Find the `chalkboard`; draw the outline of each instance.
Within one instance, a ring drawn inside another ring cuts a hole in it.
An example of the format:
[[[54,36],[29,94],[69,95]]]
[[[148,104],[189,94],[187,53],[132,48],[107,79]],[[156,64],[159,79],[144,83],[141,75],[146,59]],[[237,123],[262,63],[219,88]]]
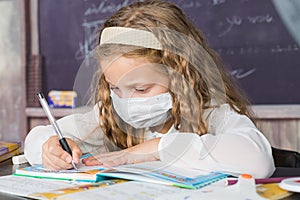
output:
[[[299,46],[289,32],[273,4],[271,0],[173,0],[191,19],[204,33],[209,43],[220,55],[231,72],[238,80],[253,104],[300,104],[300,65],[300,51]],[[129,0],[43,0],[39,2],[39,21],[41,53],[44,59],[43,68],[43,89],[45,93],[53,89],[63,90],[72,89],[74,80],[81,63],[90,50],[94,48],[97,42],[98,30],[104,20],[121,7],[134,2]]]

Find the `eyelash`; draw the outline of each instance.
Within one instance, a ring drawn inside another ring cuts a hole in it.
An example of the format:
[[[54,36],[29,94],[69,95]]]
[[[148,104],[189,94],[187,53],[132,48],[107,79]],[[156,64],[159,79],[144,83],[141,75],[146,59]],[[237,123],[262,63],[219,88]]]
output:
[[[110,89],[113,90],[119,89],[119,88],[114,86],[110,86]]]
[[[143,89],[145,88],[133,88],[134,91],[139,92],[146,92],[148,88]],[[114,91],[114,90],[118,90],[119,88],[115,86],[110,86],[110,89]]]
[[[134,90],[138,92],[145,92],[147,90],[145,89],[139,89],[135,88]]]

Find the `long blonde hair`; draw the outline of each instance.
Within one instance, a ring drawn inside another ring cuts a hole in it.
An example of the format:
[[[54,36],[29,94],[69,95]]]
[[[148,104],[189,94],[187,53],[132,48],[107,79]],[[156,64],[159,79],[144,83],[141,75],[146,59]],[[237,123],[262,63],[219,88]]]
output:
[[[131,51],[126,50],[122,52],[122,45],[104,45],[102,51],[105,56],[111,52],[118,53],[122,53],[122,56],[133,58],[145,58],[151,62],[168,66],[168,70],[170,82],[169,87],[169,91],[173,98],[173,107],[171,111],[174,127],[182,132],[193,132],[202,135],[207,133],[208,129],[208,125],[203,114],[205,109],[209,107],[212,100],[210,93],[210,89],[199,70],[185,58],[168,51],[143,48],[136,48]],[[122,8],[109,18],[103,25],[100,35],[103,29],[109,27],[127,27],[145,30],[152,32],[155,27],[176,31],[189,37],[196,41],[208,54],[216,65],[219,72],[224,90],[224,96],[225,102],[229,104],[232,109],[239,113],[247,116],[252,120],[251,113],[247,106],[249,103],[225,69],[217,54],[207,45],[202,33],[192,23],[178,7],[171,3],[159,0],[149,0],[151,1],[138,2]],[[124,149],[140,143],[144,141],[145,129],[135,129],[129,125],[125,124],[124,127],[119,127],[121,119],[115,114],[111,101],[109,85],[102,74],[99,80],[95,97],[96,102],[102,102],[99,105],[99,113],[101,121],[101,127],[107,140],[110,144],[110,149],[114,146]],[[180,41],[175,41],[170,38],[162,38],[165,44],[171,44]],[[193,94],[197,99],[197,104],[190,100]],[[213,79],[213,74],[209,74],[205,79]],[[183,88],[179,93],[173,92],[179,88]],[[192,51],[187,47],[186,51]]]

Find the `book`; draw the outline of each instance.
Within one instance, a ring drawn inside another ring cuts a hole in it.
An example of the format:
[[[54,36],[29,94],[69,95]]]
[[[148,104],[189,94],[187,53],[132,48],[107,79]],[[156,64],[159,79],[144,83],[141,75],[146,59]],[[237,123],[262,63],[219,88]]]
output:
[[[77,170],[73,169],[69,170],[50,170],[45,168],[41,165],[31,166],[26,167],[17,169],[15,171],[14,176],[20,176],[45,179],[64,180],[68,181],[89,182],[98,182],[97,175],[103,168],[99,167],[91,166],[93,167],[86,167],[82,164],[78,165],[78,169]]]
[[[20,196],[28,197],[29,194],[40,192],[46,192],[51,190],[55,190],[60,188],[71,187],[72,183],[67,182],[63,181],[59,181],[43,179],[35,179],[27,177],[20,177],[9,175],[5,176],[1,176],[0,179],[0,192],[3,193]]]
[[[19,148],[20,146],[20,144],[18,143],[10,142],[0,141],[0,156],[7,154],[7,153],[15,150]]]
[[[36,178],[40,178],[62,180],[92,182],[97,182],[107,180],[113,178],[129,180],[133,180],[167,185],[181,187],[181,188],[196,189],[203,187],[217,181],[227,177],[227,175],[219,172],[207,172],[199,170],[178,168],[159,161],[127,165],[123,165],[110,168],[105,168],[97,166],[85,166],[82,164],[78,164],[78,170],[62,170],[58,171],[48,170],[40,166],[33,166],[17,169],[14,174],[16,176],[24,176]]]
[[[119,178],[131,180],[155,183],[173,186],[189,189],[198,189],[225,178],[229,175],[219,172],[208,172],[200,170],[192,169],[184,169],[173,166],[167,163],[164,163],[160,161],[155,161],[153,162],[148,162],[136,164],[118,166],[110,169],[102,170],[97,174],[98,180],[109,178]]]
[[[9,175],[5,176],[0,176],[0,193],[10,194],[11,195],[24,197],[32,199],[53,199],[57,200],[59,197],[74,193],[79,193],[85,191],[102,188],[107,186],[111,186],[115,184],[124,183],[128,181],[114,179],[95,183],[88,183],[67,181],[43,179],[32,178],[28,177],[24,177]],[[3,196],[1,194],[0,198],[1,200]]]
[[[10,176],[7,176],[0,177],[0,192],[24,197],[32,199],[55,200],[60,200],[65,199],[71,200],[79,199],[77,200],[88,199],[126,199],[130,200],[135,199],[155,199],[167,195],[177,195],[176,197],[184,195],[185,196],[189,196],[195,192],[196,192],[198,196],[226,187],[225,179],[223,179],[199,190],[186,190],[188,189],[138,181],[128,181],[120,179],[111,179],[94,183],[90,183],[78,182],[32,178],[8,175]]]
[[[188,192],[190,194],[196,190],[188,190],[176,187],[169,186],[150,183],[137,181],[126,181],[124,182],[116,183],[111,185],[109,182],[106,188],[106,184],[102,187],[95,186],[96,187],[90,187],[88,186],[86,190],[83,186],[76,187],[72,187],[46,192],[40,192],[42,193],[28,195],[28,197],[36,199],[59,200],[72,200],[95,199],[110,199],[135,200],[133,199],[153,200],[158,198],[163,195],[170,194],[175,194],[179,195],[184,192]],[[106,182],[92,183],[95,185],[99,184],[100,185]],[[85,190],[78,189],[80,188]],[[111,182],[111,180],[107,181]]]
[[[17,149],[10,151],[0,156],[0,162],[4,161],[12,157],[20,154],[20,151],[18,147]]]
[[[54,190],[50,190],[45,192],[41,192],[33,193],[26,196],[35,199],[50,199],[48,200],[54,199],[56,200],[60,198],[64,198],[65,195],[69,195],[75,193],[76,193],[75,196],[78,193],[90,190],[97,189],[113,185],[126,182],[125,180],[115,179],[110,179],[112,180],[101,181],[96,183],[92,183],[80,184],[78,185],[65,187]]]

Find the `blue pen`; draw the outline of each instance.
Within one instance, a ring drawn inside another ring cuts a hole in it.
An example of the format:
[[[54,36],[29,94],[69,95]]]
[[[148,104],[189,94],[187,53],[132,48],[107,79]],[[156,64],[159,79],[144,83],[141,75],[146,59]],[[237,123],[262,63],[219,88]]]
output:
[[[66,140],[63,136],[59,127],[55,119],[51,113],[49,106],[47,102],[44,97],[44,96],[41,92],[37,95],[41,105],[54,129],[57,134],[59,138],[59,142],[64,150],[70,154],[72,157],[72,152]],[[77,170],[77,168],[74,162],[75,161],[70,162],[72,163],[73,168]]]

